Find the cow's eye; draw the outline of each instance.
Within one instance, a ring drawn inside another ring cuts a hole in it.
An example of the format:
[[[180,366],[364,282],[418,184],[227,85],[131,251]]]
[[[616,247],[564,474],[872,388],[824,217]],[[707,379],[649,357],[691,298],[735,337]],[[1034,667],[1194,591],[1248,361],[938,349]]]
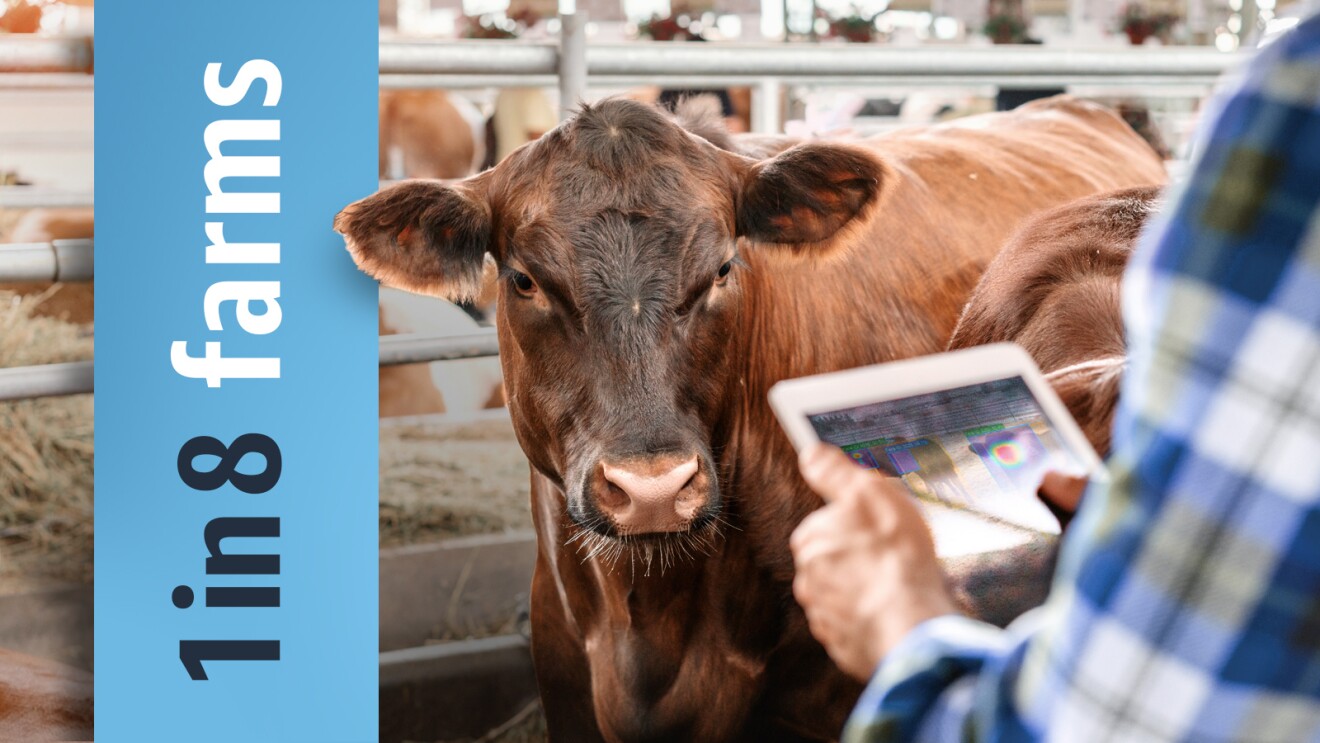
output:
[[[717,273],[717,283],[724,283],[731,271],[733,262],[734,261],[730,260],[721,265]]]
[[[520,272],[514,271],[511,276],[511,282],[518,293],[524,296],[532,296],[537,290],[536,284],[529,276]]]

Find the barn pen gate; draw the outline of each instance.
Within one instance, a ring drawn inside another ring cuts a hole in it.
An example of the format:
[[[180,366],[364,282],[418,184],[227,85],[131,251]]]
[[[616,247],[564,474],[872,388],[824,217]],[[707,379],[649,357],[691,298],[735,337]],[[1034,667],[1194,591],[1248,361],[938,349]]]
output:
[[[618,87],[662,81],[672,86],[752,85],[754,132],[780,131],[782,91],[785,84],[868,85],[921,89],[946,86],[1053,87],[1138,86],[1203,95],[1234,60],[1230,55],[1199,48],[1072,50],[1031,46],[894,48],[881,45],[651,44],[587,45],[583,14],[562,16],[560,44],[509,42],[383,42],[380,47],[380,81],[382,88],[454,88],[558,86],[563,110],[570,110],[591,86]],[[520,600],[508,586],[529,586],[535,551],[533,536],[529,533],[475,537],[382,550],[380,563],[382,740],[478,737],[527,706],[536,695],[526,637],[513,635],[441,644],[424,644],[437,618],[458,608],[475,624],[511,614]],[[92,39],[0,36],[0,89],[92,89]],[[0,643],[39,647],[53,635],[86,633],[90,648],[91,590],[78,588],[0,598]],[[0,281],[92,281],[92,240],[32,244],[0,245]],[[395,335],[380,338],[381,366],[499,355],[494,331],[457,336]],[[0,370],[0,401],[93,392],[92,361]],[[0,208],[92,206],[92,194],[13,186],[0,188]]]

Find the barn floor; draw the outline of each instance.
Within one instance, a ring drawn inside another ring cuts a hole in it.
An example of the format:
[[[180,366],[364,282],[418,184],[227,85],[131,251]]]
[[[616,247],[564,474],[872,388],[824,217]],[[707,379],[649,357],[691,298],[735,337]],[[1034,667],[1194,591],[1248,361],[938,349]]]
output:
[[[544,716],[538,703],[530,706],[501,726],[491,731],[481,738],[438,742],[440,743],[541,743],[546,740],[547,735]],[[420,741],[409,741],[406,743],[431,743]]]
[[[506,417],[499,410],[474,419],[447,423],[439,416],[414,419],[389,419],[382,421],[380,439],[380,523],[382,547],[429,542],[462,535],[530,530],[528,466]],[[482,737],[448,741],[444,743],[531,743],[545,740],[544,718],[538,705],[533,705]],[[519,632],[519,616],[515,615],[480,626],[465,628],[461,639],[450,630],[435,632],[427,642],[441,642]]]
[[[458,422],[448,422],[442,417],[382,420],[380,434],[380,535],[382,547],[433,541],[447,537],[531,529],[528,467],[506,415],[496,414]]]
[[[37,579],[84,582],[91,581],[92,525],[92,400],[90,395],[0,403],[0,594]],[[49,292],[24,296],[0,289],[0,368],[91,359],[93,347],[92,327],[41,316],[36,312]]]

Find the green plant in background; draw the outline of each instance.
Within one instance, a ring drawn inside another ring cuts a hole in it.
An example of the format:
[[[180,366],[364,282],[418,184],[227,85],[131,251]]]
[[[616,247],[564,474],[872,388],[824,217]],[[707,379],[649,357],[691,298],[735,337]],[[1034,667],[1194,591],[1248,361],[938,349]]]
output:
[[[996,44],[1020,43],[1026,39],[1026,25],[1022,19],[1012,15],[1002,14],[989,17],[986,22],[983,31]]]
[[[647,38],[657,41],[672,41],[676,40],[699,41],[705,41],[704,37],[699,30],[695,30],[692,24],[694,14],[684,6],[676,4],[671,10],[670,14],[662,17],[654,13],[649,20],[639,23],[637,27],[637,38]]]
[[[510,14],[500,13],[491,13],[478,16],[464,16],[464,24],[463,37],[471,39],[516,39],[540,20],[540,16],[529,9],[523,9]]]
[[[987,18],[982,32],[996,44],[1014,44],[1028,42],[1027,26],[1021,0],[990,0],[987,7]]]
[[[836,16],[828,13],[822,9],[818,9],[818,17],[823,18],[828,22],[828,38],[841,38],[849,42],[858,43],[865,43],[873,41],[877,35],[876,20],[883,11],[868,15],[863,13],[858,6],[852,5],[850,14]]]
[[[1166,12],[1153,12],[1141,3],[1129,3],[1123,7],[1118,20],[1118,29],[1125,34],[1132,45],[1140,45],[1153,36],[1168,44],[1171,39],[1172,31],[1181,20],[1180,16]]]

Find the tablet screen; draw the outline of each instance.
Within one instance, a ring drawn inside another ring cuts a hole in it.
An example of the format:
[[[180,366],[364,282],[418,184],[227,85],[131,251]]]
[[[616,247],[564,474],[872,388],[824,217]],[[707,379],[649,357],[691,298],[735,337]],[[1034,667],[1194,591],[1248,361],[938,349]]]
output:
[[[859,465],[900,477],[918,497],[961,509],[969,509],[1039,531],[1058,532],[1058,523],[1034,494],[1046,470],[1085,471],[1085,464],[1069,450],[1022,377],[1013,377],[807,416],[821,440],[842,447]]]

